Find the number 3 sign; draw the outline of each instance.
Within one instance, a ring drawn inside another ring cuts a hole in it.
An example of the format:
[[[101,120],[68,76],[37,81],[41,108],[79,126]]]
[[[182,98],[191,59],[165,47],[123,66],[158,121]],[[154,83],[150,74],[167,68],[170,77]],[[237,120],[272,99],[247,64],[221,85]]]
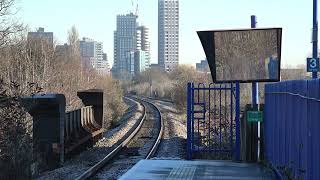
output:
[[[319,70],[319,58],[307,58],[307,72],[318,72]]]

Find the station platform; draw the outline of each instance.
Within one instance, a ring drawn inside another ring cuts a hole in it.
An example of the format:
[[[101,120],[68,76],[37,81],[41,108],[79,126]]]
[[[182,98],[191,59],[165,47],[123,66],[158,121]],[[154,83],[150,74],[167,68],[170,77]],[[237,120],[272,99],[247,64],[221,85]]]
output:
[[[262,180],[276,179],[276,177],[272,171],[268,169],[264,168],[257,164],[237,163],[230,161],[222,161],[200,160],[194,160],[190,161],[182,160],[141,160],[125,174],[119,180],[145,179],[143,180],[150,179],[154,180],[157,179],[163,179],[172,180],[179,179],[183,180],[200,179],[239,180],[255,180],[264,179]]]

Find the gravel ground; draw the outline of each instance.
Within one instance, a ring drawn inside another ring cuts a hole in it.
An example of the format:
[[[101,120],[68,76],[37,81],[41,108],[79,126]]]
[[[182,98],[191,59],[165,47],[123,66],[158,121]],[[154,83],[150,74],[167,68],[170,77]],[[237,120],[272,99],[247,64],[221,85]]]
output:
[[[137,124],[139,119],[143,116],[143,108],[141,104],[129,102],[129,107],[126,113],[121,120],[121,125],[109,131],[104,134],[104,138],[97,142],[95,146],[83,152],[77,156],[69,160],[65,163],[63,167],[56,169],[52,171],[42,173],[37,179],[74,179],[86,170],[102,159],[106,155],[118,144],[118,142],[126,136],[128,131],[130,131],[133,126]]]
[[[147,103],[143,102],[146,108],[146,118],[140,130],[134,137],[127,146],[122,149],[119,154],[114,159],[112,163],[109,163],[94,177],[91,179],[105,179],[112,180],[118,178],[126,172],[132,167],[140,160],[145,158],[153,146],[155,141],[158,137],[160,124],[159,119],[159,115],[154,107]]]
[[[160,146],[158,150],[153,159],[185,159],[186,157],[187,128],[186,125],[186,115],[180,114],[178,112],[172,103],[158,100],[152,100],[153,103],[160,109],[164,123],[164,134],[160,144]]]

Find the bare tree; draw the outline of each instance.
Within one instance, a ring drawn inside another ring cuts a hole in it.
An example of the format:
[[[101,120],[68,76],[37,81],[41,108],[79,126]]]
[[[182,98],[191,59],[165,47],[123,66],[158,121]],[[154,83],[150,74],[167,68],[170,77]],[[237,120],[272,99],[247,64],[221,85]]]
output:
[[[71,57],[74,58],[80,59],[80,48],[79,39],[79,35],[78,31],[74,25],[73,25],[69,31],[68,32],[68,43],[70,47],[70,49],[69,47]]]
[[[41,38],[27,38],[27,32],[22,30],[23,25],[19,25],[10,15],[15,15],[10,10],[14,5],[14,0],[0,0],[0,122],[0,169],[1,167],[0,179],[14,179],[19,175],[19,178],[27,178],[30,174],[30,165],[33,161],[37,161],[28,153],[32,152],[31,144],[32,133],[30,123],[32,126],[32,119],[28,118],[27,114],[24,110],[20,101],[21,97],[31,95],[31,93],[47,92],[60,93],[65,94],[67,102],[67,109],[71,110],[82,106],[81,101],[75,93],[80,90],[99,88],[103,89],[105,93],[105,97],[104,104],[105,108],[104,124],[110,124],[111,121],[120,117],[125,112],[125,106],[122,100],[122,92],[121,87],[118,82],[109,77],[100,76],[92,69],[83,67],[80,56],[79,46],[78,33],[75,27],[70,28],[68,40],[71,50],[58,57],[55,51],[55,45]],[[3,173],[4,167],[11,169],[7,174]],[[20,172],[20,169],[22,174],[15,174]]]
[[[133,92],[139,95],[150,96],[150,94],[155,97],[168,99],[173,101],[176,105],[177,109],[179,109],[182,113],[184,109],[185,111],[187,95],[186,92],[186,87],[188,82],[202,82],[208,84],[212,82],[211,78],[212,77],[204,73],[200,73],[196,71],[193,67],[181,65],[169,73],[160,71],[159,70],[149,69],[139,74],[134,78],[134,82],[131,84],[127,84],[126,90],[129,92]],[[152,89],[151,85],[152,83]],[[152,91],[152,93],[149,92]]]
[[[18,21],[14,16],[18,11],[18,10],[15,6],[15,0],[0,0],[0,47],[4,46],[5,45],[10,42],[10,39],[11,35],[23,30],[25,28],[23,24]]]

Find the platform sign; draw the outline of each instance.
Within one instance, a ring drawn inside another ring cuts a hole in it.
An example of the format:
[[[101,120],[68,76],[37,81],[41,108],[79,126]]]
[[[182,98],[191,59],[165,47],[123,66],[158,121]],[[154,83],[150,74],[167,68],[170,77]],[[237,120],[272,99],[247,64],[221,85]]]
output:
[[[281,50],[282,28],[266,28],[260,29],[240,29],[224,30],[202,31],[197,32],[205,52],[212,76],[214,82],[241,82],[245,83],[250,82],[276,82],[280,80],[281,54]]]
[[[263,120],[263,112],[261,111],[247,111],[247,121],[250,122],[262,122]]]
[[[307,72],[317,72],[320,70],[319,66],[320,68],[319,63],[319,58],[307,58]]]

